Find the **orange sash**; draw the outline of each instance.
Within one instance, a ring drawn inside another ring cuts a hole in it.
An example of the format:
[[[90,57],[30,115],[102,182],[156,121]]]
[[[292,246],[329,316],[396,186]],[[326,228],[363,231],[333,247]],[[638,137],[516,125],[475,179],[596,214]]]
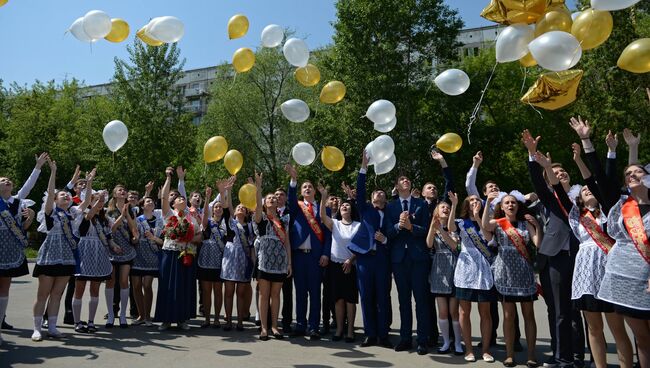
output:
[[[303,212],[304,215],[312,231],[316,236],[321,243],[325,242],[324,241],[324,235],[322,230],[319,224],[314,215],[305,204],[304,201],[298,201],[298,203]]]
[[[564,207],[559,197],[555,191],[553,193],[557,201],[560,208],[566,217],[568,218],[569,215],[567,211]]]
[[[630,235],[637,250],[643,259],[650,265],[650,242],[648,239],[638,205],[635,199],[630,195],[624,204],[623,203],[622,210],[623,220],[629,235]]]
[[[267,215],[268,218],[272,223],[275,231],[282,243],[286,245],[287,234],[280,220],[276,217],[268,217]]]
[[[605,233],[602,227],[598,223],[594,217],[589,210],[585,210],[580,217],[580,221],[581,225],[585,228],[591,237],[600,249],[606,254],[609,252],[614,245],[615,241]]]
[[[533,263],[527,249],[525,240],[513,225],[505,218],[501,218],[496,220],[497,223],[506,234],[517,250],[524,259],[530,263]]]

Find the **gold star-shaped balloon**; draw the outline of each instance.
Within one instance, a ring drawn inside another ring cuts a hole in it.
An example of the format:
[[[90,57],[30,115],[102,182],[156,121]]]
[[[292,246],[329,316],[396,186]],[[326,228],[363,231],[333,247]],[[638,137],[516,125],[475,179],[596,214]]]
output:
[[[567,70],[569,71],[551,72],[540,75],[538,79],[534,84],[521,99],[521,102],[529,104],[548,110],[555,110],[566,106],[575,101],[579,84],[583,74],[583,70]]]
[[[544,13],[547,8],[551,3],[558,3],[561,1],[555,0],[491,0],[490,4],[483,9],[481,16],[486,19],[498,23],[506,25],[517,23],[522,23],[531,24],[536,22]]]

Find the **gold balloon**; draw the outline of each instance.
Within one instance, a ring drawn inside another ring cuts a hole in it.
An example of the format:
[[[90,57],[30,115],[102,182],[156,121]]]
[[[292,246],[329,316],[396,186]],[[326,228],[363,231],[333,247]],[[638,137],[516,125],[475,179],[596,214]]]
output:
[[[572,21],[571,14],[567,12],[560,10],[550,10],[545,13],[537,20],[535,28],[535,38],[545,33],[552,31],[556,31],[571,32]]]
[[[436,143],[436,147],[442,151],[446,153],[454,153],[458,151],[462,146],[462,138],[458,134],[454,133],[446,133],[438,139]]]
[[[321,75],[319,70],[314,64],[309,64],[304,67],[297,68],[294,74],[297,81],[304,86],[309,87],[314,86],[320,82]]]
[[[243,156],[239,151],[235,150],[229,150],[224,157],[224,165],[230,174],[234,175],[238,173],[243,165]]]
[[[249,71],[253,66],[255,62],[255,55],[253,51],[249,48],[241,48],[236,51],[233,55],[232,63],[235,70],[239,73],[243,73]]]
[[[581,45],[583,51],[595,48],[605,42],[609,37],[613,28],[613,19],[610,12],[591,9],[586,10],[581,12],[579,16],[574,21],[570,32],[577,38]]]
[[[567,71],[543,73],[534,84],[521,99],[521,102],[526,103],[548,110],[555,110],[563,107],[575,101],[578,87],[583,74],[583,70],[569,70]]]
[[[9,0],[0,0],[0,7],[4,6],[8,1]]]
[[[324,86],[321,91],[320,96],[320,101],[324,103],[330,104],[334,104],[340,102],[344,97],[346,93],[346,87],[342,82],[338,81],[331,81]]]
[[[257,189],[255,185],[248,183],[240,188],[238,197],[241,204],[247,208],[253,210],[257,207]]]
[[[564,12],[570,15],[571,15],[571,11],[568,8],[564,3],[564,1],[560,2],[562,3],[556,3],[552,2],[547,8],[547,12],[550,11],[559,11]]]
[[[117,18],[113,18],[111,21],[112,25],[110,33],[106,36],[104,38],[108,41],[112,42],[117,43],[124,41],[128,36],[130,32],[130,28],[128,24],[125,20]]]
[[[248,19],[245,15],[241,14],[236,14],[229,19],[228,26],[228,31],[229,39],[236,39],[244,36],[247,32],[249,27],[249,23]]]
[[[145,34],[145,30],[146,26],[140,29],[136,34],[137,37],[146,44],[150,46],[154,46],[155,47],[160,46],[163,44],[162,42],[149,37]]]
[[[205,163],[211,163],[219,160],[224,157],[228,149],[228,144],[225,138],[221,136],[216,136],[212,137],[205,143],[203,154]]]
[[[538,64],[529,51],[526,55],[519,60],[520,64],[525,67],[532,67]]]
[[[482,10],[481,15],[485,19],[506,25],[517,23],[522,23],[531,24],[536,22],[545,12],[548,4],[548,0],[491,0],[490,4]]]
[[[325,146],[321,153],[321,159],[323,164],[328,170],[333,171],[337,171],[341,170],[344,166],[345,162],[345,158],[343,152],[337,148],[333,146]]]
[[[624,49],[617,62],[618,67],[624,70],[634,73],[645,73],[650,72],[650,38],[644,38],[633,41]]]

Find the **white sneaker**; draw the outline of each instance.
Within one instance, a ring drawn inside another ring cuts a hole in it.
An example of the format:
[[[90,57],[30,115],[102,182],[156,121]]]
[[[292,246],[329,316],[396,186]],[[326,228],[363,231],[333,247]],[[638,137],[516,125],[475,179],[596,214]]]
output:
[[[158,331],[164,331],[168,329],[172,325],[169,323],[163,323],[158,327]]]
[[[31,340],[35,342],[39,342],[43,340],[42,335],[40,331],[35,330],[32,335],[31,338]]]
[[[179,324],[179,327],[183,330],[190,330],[190,327],[187,322],[183,322]]]
[[[65,337],[65,334],[64,334],[59,331],[55,329],[53,330],[49,330],[48,328],[48,335],[50,338],[54,338],[56,339]]]

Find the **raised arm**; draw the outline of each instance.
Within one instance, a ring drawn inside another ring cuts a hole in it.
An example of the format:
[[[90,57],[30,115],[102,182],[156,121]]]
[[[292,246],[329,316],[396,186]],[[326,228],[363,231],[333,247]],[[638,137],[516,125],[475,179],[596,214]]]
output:
[[[89,221],[98,213],[104,207],[105,201],[104,193],[103,191],[99,193],[98,197],[99,197],[90,209],[85,215],[85,219]]]
[[[186,170],[181,166],[176,167],[176,171],[178,178],[178,190],[181,196],[183,196],[188,202],[189,200],[186,191],[184,177],[185,179]]]
[[[37,156],[36,157],[36,164],[32,172],[27,180],[20,189],[17,194],[18,199],[25,199],[29,194],[33,188],[40,174],[42,166],[50,159],[48,154],[44,152]]]
[[[486,233],[490,233],[489,235],[493,234],[496,227],[496,223],[493,217],[492,211],[488,211],[487,208],[490,208],[490,204],[495,200],[499,193],[494,192],[490,192],[486,200],[485,209],[482,216],[481,221],[481,228],[487,238],[488,237]]]
[[[458,198],[455,192],[448,192],[448,196],[451,202],[451,207],[447,225],[448,230],[453,233],[456,232],[457,228],[455,220],[456,218],[456,214],[458,202]]]
[[[87,182],[85,192],[84,200],[80,204],[78,207],[80,211],[81,212],[82,212],[91,205],[92,197],[92,186],[94,179],[96,175],[96,168],[93,168],[91,171],[86,177]]]
[[[626,127],[623,132],[624,140],[628,146],[629,152],[628,165],[637,164],[639,163],[638,154],[638,149],[641,137],[640,133],[636,136]]]
[[[255,223],[259,223],[262,219],[262,207],[263,203],[262,190],[262,174],[255,172],[255,180],[256,194],[257,198],[256,207],[253,220],[254,219]]]
[[[211,208],[210,202],[208,202],[207,198],[211,198],[212,194],[212,188],[208,186],[206,186],[205,191],[206,200],[204,202],[203,216],[202,217],[201,226],[202,230],[206,230],[208,227],[208,222],[210,217],[210,206]]]
[[[473,157],[473,163],[467,174],[466,179],[465,185],[468,196],[475,195],[480,197],[480,194],[476,185],[476,178],[479,166],[480,166],[483,160],[483,156],[481,151],[478,151]]]
[[[533,244],[538,248],[541,242],[541,237],[540,226],[535,217],[529,214],[525,215],[527,229],[531,237]]]
[[[284,167],[285,171],[290,175],[290,181],[287,193],[287,206],[288,206],[291,218],[294,219],[298,212],[297,203],[297,172],[295,168],[290,164],[286,164]]]
[[[327,213],[327,209],[326,204],[327,204],[328,192],[326,188],[320,182],[318,185],[318,190],[321,195],[321,202],[319,207],[320,211],[320,215],[322,223],[331,231],[333,226],[333,221]]]
[[[443,176],[445,181],[444,192],[442,196],[442,201],[449,201],[448,193],[454,191],[454,187],[453,176],[451,170],[442,154],[434,150],[431,154],[433,159],[437,161],[440,165],[442,169]]]
[[[51,171],[48,183],[47,192],[48,193],[44,209],[45,214],[49,216],[51,214],[54,207],[55,195],[55,185],[57,166],[55,161],[52,161],[48,156],[47,161]]]
[[[126,202],[123,207],[122,209],[121,216],[124,216],[124,219],[126,219],[128,228],[130,229],[132,236],[132,242],[137,242],[139,238],[139,233],[136,222],[135,221],[131,214],[130,208],[128,202]],[[117,220],[116,223],[118,223]]]
[[[145,186],[145,191],[143,197],[150,197],[151,195],[151,193],[154,187],[154,181],[149,181]]]
[[[362,153],[362,160],[361,167],[359,171],[357,179],[356,192],[356,204],[359,211],[359,214],[363,214],[367,206],[366,201],[366,190],[367,192],[366,183],[366,177],[368,161],[367,154],[364,149]]]
[[[170,191],[171,183],[171,178],[173,171],[173,167],[167,167],[165,171],[166,179],[161,191],[161,206],[163,218],[167,217],[170,211],[170,204],[168,199]]]

